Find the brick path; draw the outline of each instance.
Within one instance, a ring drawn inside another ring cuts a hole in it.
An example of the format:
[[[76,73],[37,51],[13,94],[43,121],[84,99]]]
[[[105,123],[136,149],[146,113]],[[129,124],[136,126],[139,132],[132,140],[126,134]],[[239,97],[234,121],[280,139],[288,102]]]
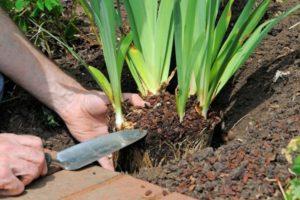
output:
[[[26,190],[24,194],[18,197],[10,198],[5,198],[3,199],[22,200],[95,200],[138,200],[142,199],[157,200],[192,200],[192,198],[176,193],[171,193],[160,187],[141,180],[136,179],[128,175],[121,174],[116,172],[111,172],[97,166],[89,167],[76,172],[72,171],[60,171],[40,179],[29,186]]]

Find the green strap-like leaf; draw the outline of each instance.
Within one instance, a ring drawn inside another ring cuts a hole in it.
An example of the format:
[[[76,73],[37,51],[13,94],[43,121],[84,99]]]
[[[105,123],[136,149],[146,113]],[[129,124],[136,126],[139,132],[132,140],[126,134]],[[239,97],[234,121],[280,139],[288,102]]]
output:
[[[157,94],[163,83],[167,80],[169,72],[173,41],[173,14],[174,0],[148,0],[144,1],[138,0],[125,0],[124,2],[127,11],[133,37],[134,48],[138,50],[141,56],[137,55],[129,59],[127,59],[136,64],[130,66],[137,66],[137,63],[143,63],[143,66],[139,66],[139,68],[135,69],[149,93]],[[140,67],[145,68],[140,73],[139,69]],[[145,74],[151,74],[151,76],[145,77]],[[135,59],[139,59],[136,62]]]
[[[176,53],[177,69],[178,87],[176,93],[177,111],[181,120],[183,120],[185,109],[186,103],[189,96],[191,78],[194,68],[195,61],[201,47],[200,45],[195,45],[194,37],[195,23],[197,21],[195,18],[196,14],[199,9],[197,0],[185,1],[177,0],[175,3],[174,15],[175,25],[175,47]],[[199,35],[197,41],[200,41]]]
[[[138,89],[140,92],[142,96],[146,97],[148,95],[147,91],[148,92],[145,85],[144,86],[143,79],[139,76],[139,72],[138,74],[137,69],[132,60],[130,56],[126,57],[126,61],[127,63],[132,76],[133,76],[134,79],[136,84],[137,84]]]
[[[219,79],[222,75],[228,63],[234,55],[239,48],[243,45],[246,36],[247,34],[247,39],[251,33],[256,27],[260,20],[264,15],[266,11],[269,4],[270,0],[266,0],[261,3],[259,7],[254,10],[254,11],[249,17],[248,21],[243,24],[239,28],[239,33],[234,36],[236,37],[231,37],[232,41],[228,42],[229,45],[222,52],[218,57],[215,62],[212,68],[210,77],[211,81],[211,88],[209,89],[213,90],[217,85]]]
[[[137,69],[135,69],[138,73],[143,83],[149,92],[154,92],[159,88],[160,84],[154,81],[153,80],[151,76],[153,75],[149,73],[149,72],[145,66],[148,66],[145,63],[142,53],[137,49],[134,47],[130,47],[128,51],[128,57],[130,57],[130,60],[133,65],[130,66],[133,67],[133,66]]]
[[[157,80],[162,84],[164,82],[168,79],[170,64],[171,54],[173,43],[174,25],[173,20],[173,16],[174,0],[164,0],[160,2],[160,4],[157,19],[157,21],[155,25],[156,26],[155,37],[155,62],[154,67],[157,68],[158,74]]]
[[[233,41],[233,38],[236,38],[240,31],[242,26],[245,24],[251,15],[253,8],[255,4],[256,0],[248,0],[247,3],[242,12],[239,16],[238,19],[235,24],[232,30],[227,38],[218,55],[224,54],[223,53],[223,51],[228,48],[228,45],[230,45],[230,42]]]
[[[298,4],[298,5],[277,17],[266,22],[260,25],[253,33],[250,37],[245,43],[232,58],[226,67],[225,71],[224,72],[219,80],[216,88],[212,88],[211,95],[216,96],[232,76],[245,62],[247,60],[254,50],[262,40],[273,27],[279,22],[293,12],[299,9],[300,9],[300,4]]]
[[[214,62],[215,58],[217,55],[222,44],[223,39],[225,35],[230,22],[232,13],[231,12],[231,8],[234,1],[235,0],[229,0],[219,20],[214,32],[215,32],[214,37],[213,55],[212,56]]]
[[[90,66],[88,66],[88,70],[89,72],[100,87],[107,96],[112,103],[114,99],[111,86],[109,82],[106,78],[104,74],[101,71],[94,67]]]
[[[119,50],[118,48],[117,57],[117,61],[118,71],[119,79],[121,79],[121,75],[122,69],[124,62],[126,56],[130,45],[132,41],[132,34],[130,33],[128,34],[121,40]]]

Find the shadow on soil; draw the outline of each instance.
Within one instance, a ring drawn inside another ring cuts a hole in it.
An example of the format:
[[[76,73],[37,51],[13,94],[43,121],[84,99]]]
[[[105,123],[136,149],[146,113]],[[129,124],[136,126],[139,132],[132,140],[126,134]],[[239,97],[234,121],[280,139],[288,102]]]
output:
[[[254,73],[247,75],[247,71],[246,74],[243,69],[238,75],[231,80],[227,87],[223,90],[214,103],[213,107],[224,112],[225,131],[224,129],[222,132],[220,127],[215,134],[216,140],[222,143],[222,135],[226,132],[230,130],[236,123],[259,105],[268,99],[273,95],[274,91],[272,87],[274,77],[278,69],[284,71],[284,68],[289,65],[293,64],[298,55],[300,55],[300,50],[297,50],[286,55],[280,57],[274,60],[269,60],[262,63],[257,69]],[[239,79],[241,77],[245,77],[245,74],[249,77],[244,81]],[[220,146],[217,142],[212,146]],[[238,89],[236,92],[234,86],[237,85]]]

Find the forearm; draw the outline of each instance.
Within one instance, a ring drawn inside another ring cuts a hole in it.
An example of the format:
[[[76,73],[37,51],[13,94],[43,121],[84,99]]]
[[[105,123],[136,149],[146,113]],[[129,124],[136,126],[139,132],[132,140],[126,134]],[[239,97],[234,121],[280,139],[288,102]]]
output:
[[[64,73],[53,63],[32,46],[23,36],[7,15],[0,9],[0,71],[24,88],[45,104],[60,114],[63,110],[63,108],[67,106],[72,99],[74,94],[86,91],[80,86],[81,85]]]

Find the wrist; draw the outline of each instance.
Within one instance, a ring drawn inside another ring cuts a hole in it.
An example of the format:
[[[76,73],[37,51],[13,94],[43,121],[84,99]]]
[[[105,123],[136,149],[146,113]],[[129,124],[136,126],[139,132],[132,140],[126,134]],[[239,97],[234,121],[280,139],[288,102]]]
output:
[[[50,93],[53,94],[51,98],[52,100],[50,107],[63,119],[65,119],[69,114],[70,116],[70,111],[72,111],[72,109],[75,109],[76,103],[81,97],[82,95],[87,93],[88,91],[84,88],[78,83],[74,80],[72,78],[72,81],[68,81],[67,83],[55,83],[59,85],[53,88],[56,90]]]

